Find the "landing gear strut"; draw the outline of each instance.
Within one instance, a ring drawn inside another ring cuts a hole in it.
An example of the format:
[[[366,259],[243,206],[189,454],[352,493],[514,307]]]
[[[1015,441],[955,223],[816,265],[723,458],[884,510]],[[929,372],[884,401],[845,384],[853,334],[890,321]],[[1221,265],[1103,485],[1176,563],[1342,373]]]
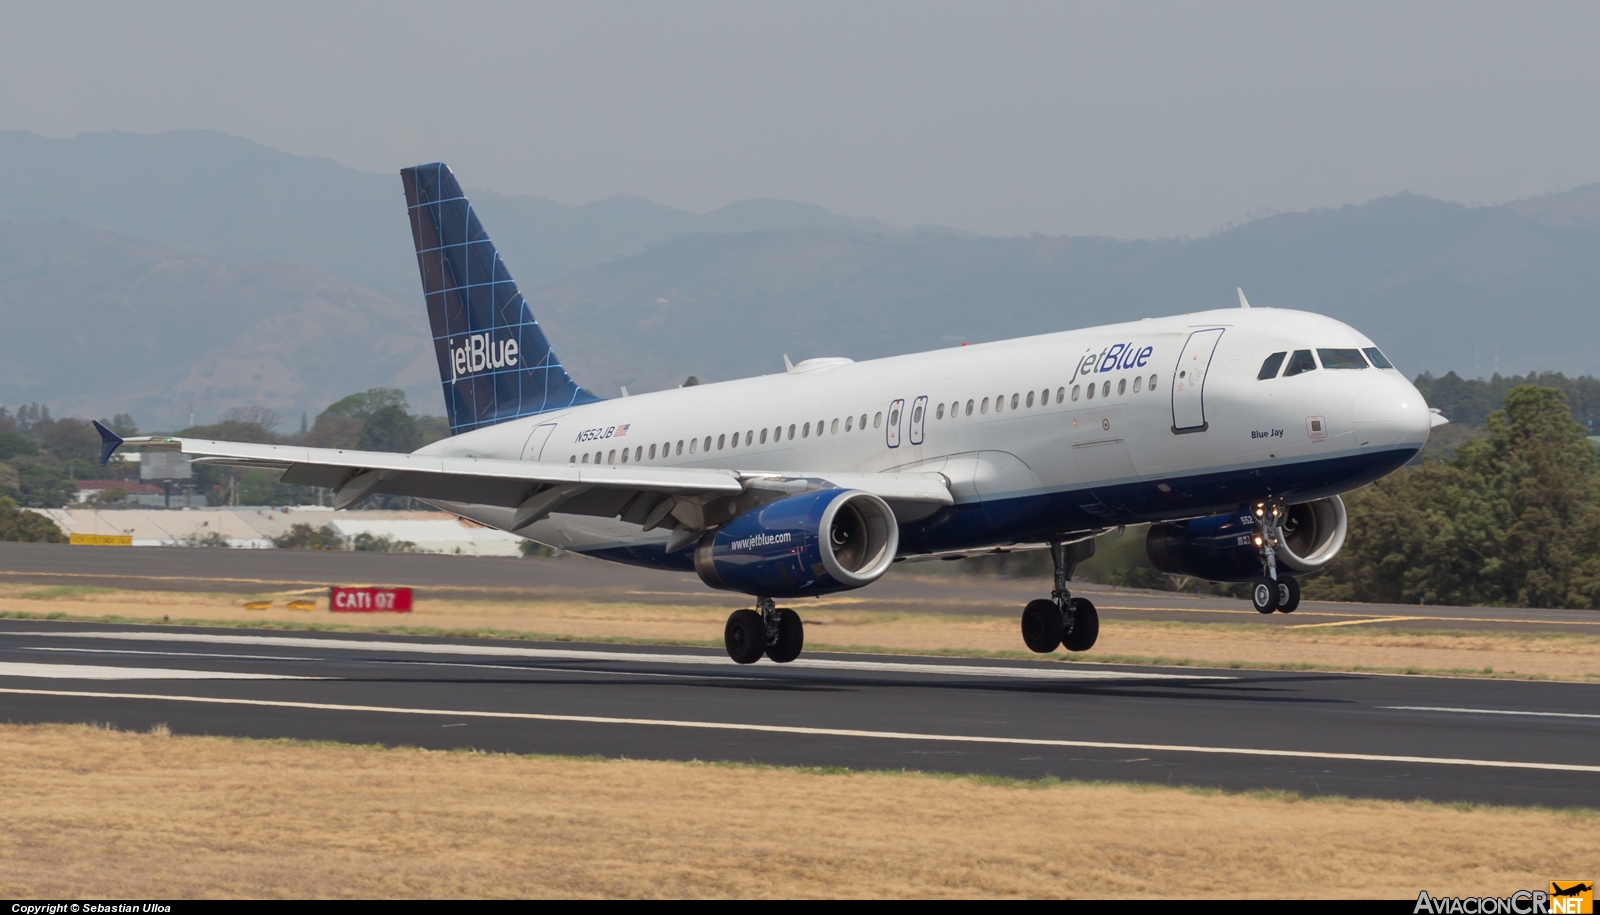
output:
[[[1092,539],[1069,544],[1054,540],[1050,545],[1054,568],[1054,586],[1050,598],[1034,600],[1025,607],[1021,621],[1023,639],[1028,648],[1037,653],[1050,653],[1060,646],[1064,646],[1070,651],[1086,651],[1094,645],[1098,635],[1098,616],[1094,605],[1085,598],[1072,598],[1067,586],[1077,563],[1094,555],[1094,543]]]
[[[787,663],[796,659],[801,653],[804,639],[804,630],[801,618],[793,609],[777,608],[772,598],[762,597],[757,600],[757,610],[743,609],[734,611],[730,616],[725,627],[725,646],[730,657],[739,664],[754,664],[764,655],[778,663]]]
[[[1297,608],[1300,598],[1300,586],[1293,576],[1278,569],[1276,558],[1276,547],[1284,535],[1283,527],[1287,514],[1286,508],[1278,503],[1258,503],[1253,510],[1261,530],[1255,537],[1255,544],[1260,549],[1265,575],[1253,581],[1251,587],[1251,601],[1254,609],[1263,614],[1270,614],[1274,612],[1291,613]]]

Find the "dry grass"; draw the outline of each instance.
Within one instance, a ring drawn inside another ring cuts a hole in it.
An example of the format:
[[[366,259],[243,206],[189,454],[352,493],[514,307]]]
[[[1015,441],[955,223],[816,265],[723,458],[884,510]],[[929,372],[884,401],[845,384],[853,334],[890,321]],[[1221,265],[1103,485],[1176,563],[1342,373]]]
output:
[[[1589,871],[1600,857],[1600,817],[1593,813],[1219,793],[1106,784],[1022,784],[910,774],[847,774],[755,767],[395,750],[115,732],[83,726],[1,726],[0,895],[41,898],[596,896],[614,897],[713,896],[1413,897],[1420,888],[1436,894],[1498,894]]]
[[[439,600],[420,598],[413,614],[328,613],[326,598],[310,594],[242,595],[150,592],[71,587],[42,588],[0,587],[0,613],[62,614],[70,618],[117,617],[140,620],[205,621],[225,624],[316,625],[565,639],[720,645],[726,607],[556,601]],[[1410,632],[1371,627],[1299,628],[1246,624],[1104,621],[1096,649],[1074,661],[1447,673],[1462,676],[1531,677],[1585,681],[1600,678],[1600,637],[1580,633]],[[796,605],[806,619],[808,646],[878,652],[1032,656],[1022,650],[1016,621],[1006,617],[946,615],[875,610],[844,602]],[[288,611],[284,606],[289,598],[316,597],[316,612]],[[272,598],[270,611],[245,611],[245,602]]]

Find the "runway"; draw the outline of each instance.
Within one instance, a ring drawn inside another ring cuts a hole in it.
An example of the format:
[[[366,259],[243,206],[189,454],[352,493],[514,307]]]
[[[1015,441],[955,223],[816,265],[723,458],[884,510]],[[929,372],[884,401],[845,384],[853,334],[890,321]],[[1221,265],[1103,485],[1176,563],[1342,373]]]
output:
[[[1404,799],[1600,807],[1600,691],[1587,684],[1024,662],[809,654],[795,664],[739,667],[714,650],[502,641],[0,620],[0,706],[9,722],[103,722],[134,730],[165,722],[174,733],[334,740],[357,743],[638,758],[712,760],[1149,782]]]
[[[287,590],[311,592],[333,585],[371,584],[416,587],[420,599],[559,600],[736,607],[749,606],[749,597],[710,589],[693,575],[634,568],[572,555],[554,559],[478,558],[423,554],[120,547],[77,547],[49,544],[0,543],[0,584],[81,585],[142,590],[251,594]],[[1536,631],[1600,635],[1600,612],[1582,610],[1351,604],[1305,601],[1294,614],[1258,615],[1242,600],[1182,593],[1123,589],[1076,582],[1073,591],[1094,600],[1103,619],[1235,623],[1289,627],[1360,626],[1382,629]],[[1051,584],[1045,579],[1011,579],[938,573],[942,563],[904,563],[867,588],[825,597],[822,605],[901,612],[1016,617],[1028,600],[1047,595]]]

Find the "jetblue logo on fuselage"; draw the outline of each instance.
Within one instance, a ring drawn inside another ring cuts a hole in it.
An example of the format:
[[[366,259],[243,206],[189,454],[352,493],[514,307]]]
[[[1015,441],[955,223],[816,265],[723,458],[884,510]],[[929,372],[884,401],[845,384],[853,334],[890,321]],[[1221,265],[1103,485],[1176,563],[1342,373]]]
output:
[[[1153,353],[1153,346],[1140,346],[1134,343],[1118,343],[1109,346],[1097,354],[1093,353],[1085,355],[1076,366],[1072,380],[1081,375],[1104,373],[1145,367]]]
[[[458,341],[453,339],[449,345],[452,382],[461,377],[492,369],[500,369],[518,365],[519,346],[515,339],[494,340],[489,333],[470,335]]]

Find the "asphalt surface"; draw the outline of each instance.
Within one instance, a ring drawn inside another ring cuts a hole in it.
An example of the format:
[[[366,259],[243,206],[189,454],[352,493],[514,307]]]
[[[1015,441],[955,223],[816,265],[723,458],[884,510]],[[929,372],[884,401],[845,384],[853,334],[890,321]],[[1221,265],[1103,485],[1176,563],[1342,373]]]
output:
[[[0,584],[81,585],[163,591],[255,593],[360,584],[414,587],[420,598],[547,599],[737,607],[750,605],[749,597],[709,589],[695,575],[636,568],[570,555],[548,560],[341,552],[112,547],[0,543]],[[1179,620],[1193,622],[1238,622],[1284,626],[1364,626],[1393,629],[1542,631],[1600,634],[1600,612],[1582,610],[1489,608],[1303,602],[1295,614],[1260,616],[1245,601],[1213,596],[1110,588],[1076,583],[1073,591],[1093,599],[1104,619]],[[827,606],[947,614],[1017,616],[1029,600],[1047,595],[1051,584],[1045,579],[1013,580],[945,573],[938,562],[899,564],[871,587],[822,598]]]
[[[302,738],[429,747],[667,759],[733,760],[783,764],[1135,781],[1405,799],[1600,807],[1600,690],[1587,684],[962,660],[956,661],[808,654],[794,664],[738,667],[716,651],[609,646],[7,620],[0,622],[0,719],[12,722],[103,722],[134,730],[165,722],[175,733]]]

